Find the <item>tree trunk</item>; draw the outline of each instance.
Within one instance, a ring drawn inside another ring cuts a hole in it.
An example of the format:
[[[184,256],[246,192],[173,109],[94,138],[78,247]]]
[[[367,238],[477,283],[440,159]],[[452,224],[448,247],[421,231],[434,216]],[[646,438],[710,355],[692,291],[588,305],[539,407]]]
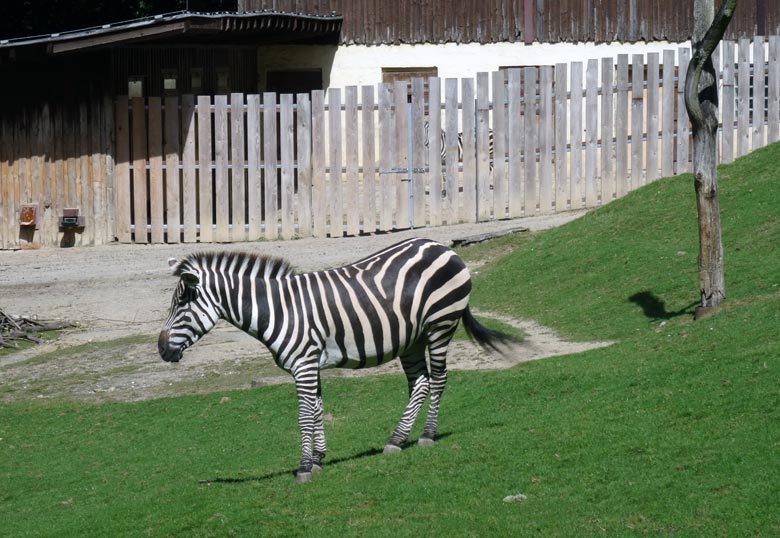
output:
[[[711,57],[722,37],[733,15],[738,0],[725,0],[713,21],[714,0],[695,0],[694,13],[693,58],[688,69],[685,86],[685,101],[693,132],[693,167],[698,216],[699,240],[698,268],[701,304],[696,313],[697,319],[721,304],[725,298],[724,262],[719,209],[717,174],[717,146],[718,112],[717,78]]]

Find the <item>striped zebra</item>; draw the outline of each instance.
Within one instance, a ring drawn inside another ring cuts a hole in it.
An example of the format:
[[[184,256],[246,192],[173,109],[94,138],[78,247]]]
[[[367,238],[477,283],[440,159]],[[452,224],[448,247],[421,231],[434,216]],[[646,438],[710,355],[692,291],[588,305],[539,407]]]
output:
[[[494,136],[493,129],[490,127],[488,134],[489,168],[492,173],[494,164]],[[446,138],[445,129],[440,129],[440,147],[441,163],[444,164],[446,160]],[[459,132],[457,135],[458,162],[463,162],[463,133]],[[424,130],[425,138],[424,145],[427,149],[430,144],[430,136],[429,132],[430,126],[428,121],[424,121]]]
[[[355,263],[335,269],[297,274],[288,262],[278,258],[241,253],[197,253],[180,260],[168,260],[174,275],[180,279],[173,293],[170,312],[158,339],[158,350],[164,361],[175,362],[222,318],[261,341],[271,352],[277,365],[294,376],[298,398],[298,419],[302,442],[302,456],[296,479],[302,483],[311,478],[311,473],[320,469],[327,450],[324,435],[320,371],[329,368],[369,368],[399,357],[408,381],[409,399],[400,421],[385,446],[385,453],[397,452],[406,439],[426,397],[430,394],[427,418],[419,445],[432,445],[436,435],[439,404],[447,379],[446,352],[460,319],[469,335],[484,347],[494,347],[507,336],[483,327],[473,318],[468,306],[471,284],[469,272],[461,258],[448,247],[427,239],[411,239],[396,244]],[[430,371],[426,363],[425,350],[429,355]]]

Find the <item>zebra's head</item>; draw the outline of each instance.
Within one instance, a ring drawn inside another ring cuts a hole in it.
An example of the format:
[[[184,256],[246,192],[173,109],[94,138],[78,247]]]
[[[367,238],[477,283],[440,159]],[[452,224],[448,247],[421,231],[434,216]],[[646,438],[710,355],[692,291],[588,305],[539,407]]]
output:
[[[170,362],[178,362],[181,358],[184,350],[192,346],[205,334],[213,328],[220,316],[218,308],[203,285],[203,275],[199,266],[194,261],[194,257],[180,261],[172,257],[167,261],[174,275],[179,277],[179,281],[174,291],[171,303],[170,312],[158,339],[158,350],[163,360]]]

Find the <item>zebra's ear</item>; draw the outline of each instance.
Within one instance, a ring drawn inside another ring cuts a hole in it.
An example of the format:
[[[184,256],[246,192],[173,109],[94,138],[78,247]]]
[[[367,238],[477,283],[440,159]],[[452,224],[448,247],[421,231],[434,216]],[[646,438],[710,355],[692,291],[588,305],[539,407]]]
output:
[[[171,257],[169,258],[168,259],[168,264],[171,271],[174,272],[179,262],[178,258]]]

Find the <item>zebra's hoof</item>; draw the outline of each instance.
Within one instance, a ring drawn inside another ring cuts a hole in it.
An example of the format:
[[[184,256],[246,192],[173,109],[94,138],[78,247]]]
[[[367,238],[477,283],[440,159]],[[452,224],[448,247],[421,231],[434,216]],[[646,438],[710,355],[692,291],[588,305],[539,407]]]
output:
[[[312,472],[298,472],[296,475],[296,483],[300,484],[305,483],[311,480],[312,478]]]
[[[383,450],[383,454],[387,455],[400,453],[399,452],[402,450],[400,446],[392,444],[386,444]]]
[[[418,440],[418,446],[423,447],[429,447],[434,446],[435,442],[434,439],[427,437],[420,437]]]
[[[322,469],[322,466],[318,464],[313,464],[312,467],[311,472],[317,474],[315,473],[319,473]]]

